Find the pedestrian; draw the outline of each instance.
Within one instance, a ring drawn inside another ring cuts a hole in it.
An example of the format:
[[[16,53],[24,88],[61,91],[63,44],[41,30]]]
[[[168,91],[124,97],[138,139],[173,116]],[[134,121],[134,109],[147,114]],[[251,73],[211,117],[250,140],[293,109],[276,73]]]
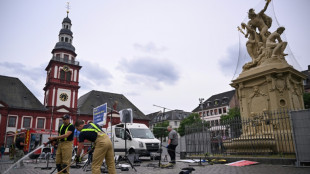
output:
[[[167,146],[169,157],[170,155],[171,161],[168,163],[172,163],[175,164],[176,148],[178,144],[178,136],[176,131],[171,128],[173,127],[169,125],[167,128],[168,132],[169,132],[168,137],[168,146]]]
[[[62,169],[66,168],[67,169],[61,172],[62,173],[69,173],[69,168],[71,167],[67,167],[71,162],[73,146],[73,134],[75,129],[73,125],[70,122],[70,116],[67,114],[66,114],[62,117],[63,123],[59,128],[58,130],[59,136],[53,137],[51,137],[47,138],[51,141],[56,140],[58,140],[58,144],[56,154],[56,167],[59,173]]]
[[[114,152],[111,140],[109,138],[100,127],[100,126],[94,123],[85,124],[83,120],[78,120],[75,122],[75,126],[78,131],[80,131],[79,139],[79,143],[76,158],[76,162],[81,161],[80,156],[81,153],[84,146],[84,140],[88,140],[95,143],[94,152],[93,151],[92,162],[92,174],[101,174],[101,170],[100,169],[104,159],[105,159],[106,163],[108,167],[108,173],[111,174],[116,174],[115,164],[114,159]]]
[[[16,138],[15,144],[15,148],[14,163],[15,163],[19,160],[24,156],[24,141],[25,141],[24,137],[24,133],[22,133],[22,135],[21,133],[17,139]],[[21,168],[24,167],[24,164],[22,160],[21,159],[20,164],[19,162]]]
[[[4,155],[5,149],[4,145],[2,144],[0,148],[0,150],[1,154],[0,159],[2,159]]]

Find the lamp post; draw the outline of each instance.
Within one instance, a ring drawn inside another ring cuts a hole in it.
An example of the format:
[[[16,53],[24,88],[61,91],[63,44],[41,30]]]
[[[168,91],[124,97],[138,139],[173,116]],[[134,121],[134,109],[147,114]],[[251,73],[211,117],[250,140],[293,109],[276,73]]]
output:
[[[52,134],[52,132],[53,118],[53,114],[54,106],[52,106],[52,110],[50,124],[50,138]]]
[[[203,104],[204,98],[199,98],[200,105],[202,117],[202,119],[204,115],[203,114]]]
[[[204,119],[203,108],[203,104],[204,98],[199,98],[200,105],[201,109],[202,120],[201,124],[202,122],[202,131],[203,137],[202,135],[203,139],[202,142],[203,140],[202,150],[203,148],[203,153],[205,153],[204,142]]]

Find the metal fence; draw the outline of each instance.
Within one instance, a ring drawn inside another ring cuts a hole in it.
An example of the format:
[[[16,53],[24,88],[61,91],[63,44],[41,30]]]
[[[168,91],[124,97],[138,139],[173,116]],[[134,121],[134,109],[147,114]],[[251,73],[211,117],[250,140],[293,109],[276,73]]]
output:
[[[251,116],[251,119],[242,119],[238,118],[217,122],[207,122],[205,121],[186,126],[185,131],[185,137],[186,153],[190,155],[205,155],[206,153],[216,155],[291,155],[295,155],[295,151],[290,117],[290,110],[280,110],[273,112],[265,112],[259,115]],[[310,116],[306,119],[310,120]]]

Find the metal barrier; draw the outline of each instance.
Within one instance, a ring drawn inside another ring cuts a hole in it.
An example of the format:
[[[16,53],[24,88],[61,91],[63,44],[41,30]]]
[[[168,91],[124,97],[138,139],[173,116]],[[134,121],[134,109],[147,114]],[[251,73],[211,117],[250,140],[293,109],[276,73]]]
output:
[[[304,110],[300,111],[295,111],[291,112],[292,129],[294,141],[294,145],[296,150],[296,157],[297,163],[295,165],[300,166],[304,163],[309,163],[310,161],[310,114],[310,110]]]

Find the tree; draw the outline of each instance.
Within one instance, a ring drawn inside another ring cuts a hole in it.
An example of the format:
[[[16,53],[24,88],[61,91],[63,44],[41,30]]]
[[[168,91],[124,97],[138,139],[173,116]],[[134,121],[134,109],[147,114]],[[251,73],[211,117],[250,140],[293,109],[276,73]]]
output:
[[[155,137],[160,138],[161,136],[163,137],[167,137],[168,135],[167,127],[169,126],[169,121],[163,121],[165,122],[157,123],[153,128],[153,133]]]
[[[202,120],[201,121],[200,117],[198,113],[193,113],[191,114],[186,118],[181,121],[180,126],[178,129],[178,133],[182,136],[186,135],[185,134],[185,126],[186,126],[190,125],[194,123],[201,122]]]
[[[236,107],[234,108],[229,109],[229,113],[228,111],[227,115],[221,115],[220,119],[221,123],[224,122],[226,122],[228,120],[232,120],[236,118],[241,118],[240,109],[241,108]]]
[[[310,107],[310,93],[304,93],[303,96],[304,101],[304,105],[305,109],[309,109]]]
[[[230,134],[231,138],[236,138],[240,136],[241,134],[241,128],[242,130],[241,123],[242,125],[241,119],[240,108],[236,107],[235,108],[231,108],[227,114],[228,115],[221,115],[220,119],[221,125],[225,125],[227,127],[225,128],[230,130]]]

